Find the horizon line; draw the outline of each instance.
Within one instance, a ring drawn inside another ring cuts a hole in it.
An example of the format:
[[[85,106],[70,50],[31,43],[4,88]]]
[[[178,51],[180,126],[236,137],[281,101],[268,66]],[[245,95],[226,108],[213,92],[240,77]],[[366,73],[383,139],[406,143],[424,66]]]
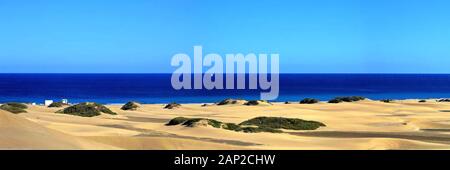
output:
[[[174,73],[160,72],[155,72],[141,73],[137,73],[133,72],[129,73],[124,72],[120,73],[116,73],[112,72],[106,73],[101,72],[97,73],[93,72],[89,73],[78,73],[74,72],[66,73],[44,73],[46,72],[40,73],[32,73],[28,72],[20,73],[4,73],[0,72],[0,74],[172,74]],[[403,75],[412,74],[440,74],[444,75],[446,74],[450,74],[450,73],[351,73],[347,72],[331,73],[306,73],[308,72],[300,73],[294,73],[291,72],[287,73],[278,73],[281,74],[405,74]],[[249,73],[221,73],[224,74],[251,74]],[[200,74],[198,73],[190,73],[193,74]],[[260,73],[255,73],[258,74]]]

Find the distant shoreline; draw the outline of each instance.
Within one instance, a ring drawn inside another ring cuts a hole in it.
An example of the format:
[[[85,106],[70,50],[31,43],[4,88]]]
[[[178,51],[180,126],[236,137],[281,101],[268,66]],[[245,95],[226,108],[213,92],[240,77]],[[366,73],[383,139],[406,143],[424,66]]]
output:
[[[423,100],[432,101],[436,101],[442,99],[447,99],[445,98],[436,98],[426,99],[422,99],[418,98],[420,99],[390,99],[394,101],[418,101]],[[216,101],[218,102],[190,102],[186,103],[182,102],[174,102],[176,103],[188,105],[201,104],[215,104],[221,101]],[[300,102],[302,100],[297,100],[299,101],[274,101],[269,103],[283,104],[286,102],[291,102],[291,104],[295,104]],[[142,103],[140,104],[151,105],[164,105],[169,103]],[[126,102],[124,103],[105,103],[105,105],[122,105],[126,104]],[[319,100],[319,103],[328,103],[328,100]],[[382,102],[383,101],[379,100],[366,99],[366,101],[378,101]],[[251,100],[243,99],[242,100],[250,101]]]
[[[399,101],[421,101],[419,100],[433,101],[437,102],[442,99],[448,99],[446,98],[416,98],[414,99],[385,99],[388,100],[392,100],[392,102]],[[188,105],[192,105],[205,104],[212,105],[217,103],[221,101],[216,101],[218,102],[175,102],[175,103]],[[283,104],[286,102],[291,102],[288,104],[297,104],[302,100],[297,100],[299,101],[272,101],[269,103],[279,104]],[[173,102],[161,103],[147,103],[136,101],[134,101],[146,105],[163,105],[168,104]],[[101,104],[108,105],[113,105],[111,106],[118,105],[123,105],[131,101],[126,101],[128,102],[118,103],[103,103]],[[362,100],[365,101],[375,101],[384,102],[381,100],[375,100],[367,98],[368,99]],[[85,102],[70,103],[68,103],[72,105],[87,102],[93,102],[91,101],[83,101]],[[319,100],[319,103],[328,103],[328,100]],[[32,104],[33,103],[27,102],[18,102],[20,103],[28,104]],[[36,105],[42,106],[45,104],[41,103],[36,103]],[[242,99],[238,99],[241,100],[250,101],[252,100]],[[9,103],[7,102],[0,102],[0,104]],[[16,102],[18,101],[8,101],[11,102]]]
[[[450,75],[450,73],[278,73],[281,75],[285,74],[288,75]],[[9,75],[7,74],[14,75],[21,75],[19,74],[28,75],[40,75],[38,74],[45,75],[65,75],[63,74],[72,75],[77,75],[75,74],[84,75],[147,75],[145,74],[152,75],[159,75],[157,74],[164,75],[164,74],[169,75],[173,73],[0,73],[0,75]],[[247,73],[242,73],[245,74],[249,74]],[[238,73],[233,73],[236,74]]]

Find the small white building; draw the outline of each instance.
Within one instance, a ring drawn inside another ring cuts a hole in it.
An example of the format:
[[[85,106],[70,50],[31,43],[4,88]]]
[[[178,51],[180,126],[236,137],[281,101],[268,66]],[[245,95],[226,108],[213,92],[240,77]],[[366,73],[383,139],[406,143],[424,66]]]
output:
[[[68,99],[62,99],[61,102],[62,103],[64,104],[68,104]]]
[[[53,103],[53,100],[45,100],[44,103],[45,106],[48,106]]]

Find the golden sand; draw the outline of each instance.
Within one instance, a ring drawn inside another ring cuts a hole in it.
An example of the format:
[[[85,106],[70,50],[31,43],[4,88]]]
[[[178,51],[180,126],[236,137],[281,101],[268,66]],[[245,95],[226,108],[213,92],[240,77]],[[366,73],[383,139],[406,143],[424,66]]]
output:
[[[208,149],[305,149],[309,150],[324,149],[354,149],[358,150],[375,149],[450,149],[450,103],[436,102],[431,100],[425,103],[420,103],[416,100],[406,100],[389,103],[368,100],[359,102],[332,104],[325,103],[311,104],[291,104],[275,103],[271,105],[252,106],[238,105],[226,105],[222,106],[210,105],[202,107],[201,104],[183,104],[180,108],[170,109],[163,109],[164,105],[158,104],[144,105],[136,111],[120,111],[120,105],[108,105],[108,107],[119,115],[104,115],[88,118],[54,113],[59,108],[47,108],[43,106],[29,106],[28,112],[17,115],[0,110],[0,149],[7,149]],[[171,119],[177,116],[214,119],[224,122],[238,123],[259,116],[283,117],[319,121],[324,123],[328,126],[311,131],[302,131],[284,130],[284,133],[243,133],[208,127],[164,126]]]

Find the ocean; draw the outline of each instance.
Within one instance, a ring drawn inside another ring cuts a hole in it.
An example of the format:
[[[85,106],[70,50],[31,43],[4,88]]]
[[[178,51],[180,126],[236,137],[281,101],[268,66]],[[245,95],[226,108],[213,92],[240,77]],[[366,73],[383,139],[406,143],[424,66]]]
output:
[[[9,102],[29,102],[42,103],[47,99],[58,101],[62,99],[68,99],[70,103],[88,102],[97,102],[107,104],[117,104],[129,101],[137,101],[143,103],[166,103],[170,102],[189,103],[208,103],[217,102],[226,98],[237,98],[250,100],[259,99],[260,90],[174,90],[171,85],[171,74],[0,74],[0,103]],[[363,96],[374,100],[387,99],[450,98],[450,74],[280,74],[280,90],[279,97],[274,101],[299,101],[304,98],[316,98],[324,101],[339,96]]]

